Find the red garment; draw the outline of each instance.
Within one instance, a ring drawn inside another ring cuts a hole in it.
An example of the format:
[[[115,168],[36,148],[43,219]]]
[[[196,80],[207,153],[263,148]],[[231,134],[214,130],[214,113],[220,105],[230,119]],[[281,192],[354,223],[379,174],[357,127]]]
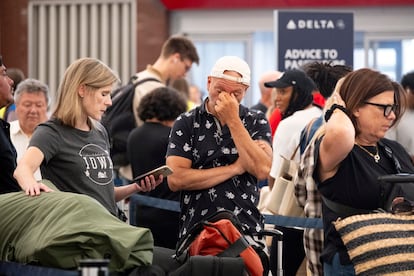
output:
[[[279,109],[275,108],[275,109],[271,114],[268,120],[271,128],[272,137],[273,137],[278,125],[282,119],[282,115]],[[313,101],[314,103],[322,108],[324,107],[326,99],[318,92],[314,93],[313,94]]]
[[[272,137],[273,137],[278,125],[282,119],[282,115],[279,109],[276,108],[271,114],[269,118],[269,125],[270,123]]]
[[[313,101],[314,103],[322,108],[324,107],[326,99],[318,92],[317,93],[313,93]]]

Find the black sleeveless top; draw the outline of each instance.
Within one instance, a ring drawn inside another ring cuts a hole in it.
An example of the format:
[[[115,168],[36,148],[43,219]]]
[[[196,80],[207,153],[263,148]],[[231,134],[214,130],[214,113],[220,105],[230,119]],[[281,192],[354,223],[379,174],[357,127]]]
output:
[[[374,159],[372,155],[368,154],[365,149],[375,155],[376,147],[364,147],[365,151],[356,145],[348,155],[341,163],[336,174],[323,182],[319,182],[316,166],[314,172],[314,178],[322,195],[332,201],[341,203],[356,208],[370,210],[380,208],[380,184],[376,179],[382,175],[398,173],[394,160],[390,157],[390,150],[399,162],[401,167],[400,172],[414,173],[414,167],[408,154],[402,146],[398,142],[382,138],[378,144],[378,151],[380,158],[378,164]],[[336,252],[339,252],[341,265],[346,265],[351,263],[345,247],[339,235],[336,231],[332,223],[337,220],[338,215],[322,203],[323,223],[324,227],[325,245],[321,257],[323,262],[331,263],[332,259]],[[321,139],[315,143],[315,161],[318,157],[320,143]]]

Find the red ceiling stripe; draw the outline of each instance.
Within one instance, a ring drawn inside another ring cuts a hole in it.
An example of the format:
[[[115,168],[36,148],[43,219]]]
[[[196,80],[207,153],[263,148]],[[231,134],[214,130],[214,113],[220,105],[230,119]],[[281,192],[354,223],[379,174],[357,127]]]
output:
[[[306,0],[161,0],[167,9],[171,10],[190,9],[245,9],[254,8],[258,9],[269,8],[275,9],[282,8],[319,7],[346,7],[355,6],[359,7],[366,6],[368,7],[373,6],[395,6],[414,5],[414,0],[363,0],[365,1],[357,0],[312,0],[314,1]]]

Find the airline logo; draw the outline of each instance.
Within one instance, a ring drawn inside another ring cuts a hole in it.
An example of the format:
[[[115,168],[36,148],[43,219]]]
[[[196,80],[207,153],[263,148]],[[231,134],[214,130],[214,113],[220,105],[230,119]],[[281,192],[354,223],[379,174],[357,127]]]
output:
[[[318,20],[312,19],[297,19],[299,20],[290,19],[287,24],[286,27],[287,30],[324,30],[322,29],[332,30],[337,29],[342,30],[346,28],[346,26],[344,20],[340,19],[338,19],[335,23],[333,20],[327,19]]]

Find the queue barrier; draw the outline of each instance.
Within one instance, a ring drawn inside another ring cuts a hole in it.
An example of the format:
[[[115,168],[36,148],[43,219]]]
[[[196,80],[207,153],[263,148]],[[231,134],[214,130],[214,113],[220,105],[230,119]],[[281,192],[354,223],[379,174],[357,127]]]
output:
[[[138,194],[134,194],[134,195],[130,197],[129,209],[130,213],[130,223],[134,225],[136,216],[136,205],[142,205],[161,209],[166,210],[180,212],[180,204],[178,201],[174,201],[170,200],[147,196]],[[274,215],[263,214],[266,224],[272,224],[278,226],[289,227],[304,228],[308,228],[323,229],[322,219],[318,218],[289,217],[288,216]]]

